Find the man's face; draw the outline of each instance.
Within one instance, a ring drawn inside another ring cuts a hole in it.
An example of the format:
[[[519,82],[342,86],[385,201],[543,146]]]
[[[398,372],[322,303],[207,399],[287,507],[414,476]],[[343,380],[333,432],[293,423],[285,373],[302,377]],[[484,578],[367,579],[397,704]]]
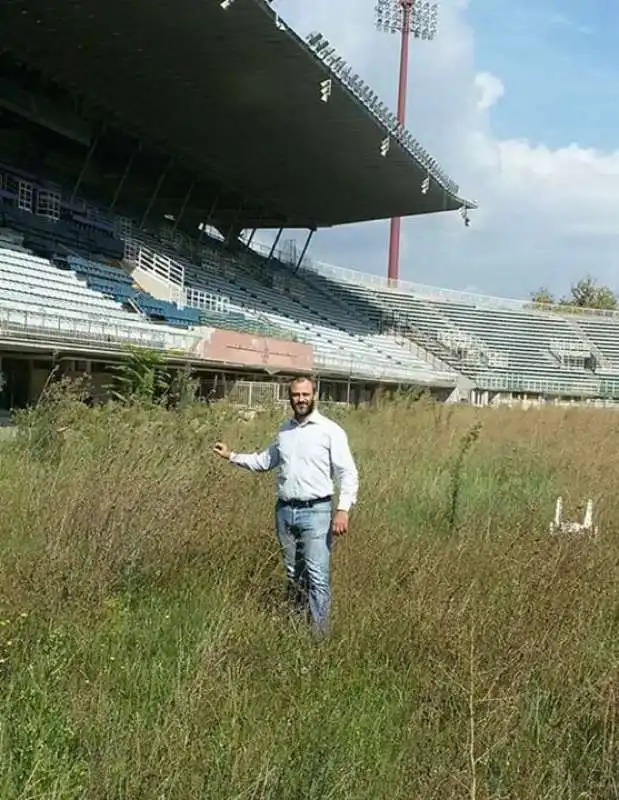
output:
[[[295,415],[296,419],[303,419],[314,411],[315,401],[312,383],[307,379],[302,381],[297,381],[290,386],[290,403]]]

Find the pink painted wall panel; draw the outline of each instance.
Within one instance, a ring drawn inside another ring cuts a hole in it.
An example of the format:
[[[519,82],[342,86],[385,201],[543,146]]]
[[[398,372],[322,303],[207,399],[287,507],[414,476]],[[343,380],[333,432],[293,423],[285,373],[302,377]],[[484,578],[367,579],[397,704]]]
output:
[[[314,365],[312,347],[307,344],[246,334],[240,332],[216,329],[212,329],[210,335],[197,342],[195,348],[196,354],[209,361],[219,361],[238,365],[304,372],[313,370]]]

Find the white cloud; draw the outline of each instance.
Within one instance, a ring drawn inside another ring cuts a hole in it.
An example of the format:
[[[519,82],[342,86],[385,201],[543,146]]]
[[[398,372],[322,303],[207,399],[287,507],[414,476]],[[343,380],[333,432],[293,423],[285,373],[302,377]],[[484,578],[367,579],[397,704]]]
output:
[[[490,293],[524,296],[543,283],[561,291],[586,272],[617,286],[619,261],[619,152],[602,152],[573,143],[557,149],[525,139],[497,139],[493,133],[491,115],[500,112],[501,99],[510,90],[497,75],[476,65],[474,33],[467,18],[467,0],[442,0],[439,37],[433,42],[413,42],[407,127],[460,185],[462,194],[478,201],[480,209],[472,214],[471,228],[465,229],[457,213],[405,220],[401,252],[401,278],[459,288],[472,285]],[[373,28],[372,3],[360,5],[359,0],[338,0],[336,13],[333,0],[278,0],[279,12],[303,35],[314,29],[321,30],[369,84],[394,108],[398,50],[397,38],[380,35]],[[344,266],[385,274],[388,223],[380,222],[318,233],[313,251],[316,256]]]
[[[475,75],[474,81],[478,92],[478,97],[477,108],[481,111],[485,111],[495,105],[504,94],[505,88],[502,81],[497,77],[487,72],[480,72]]]

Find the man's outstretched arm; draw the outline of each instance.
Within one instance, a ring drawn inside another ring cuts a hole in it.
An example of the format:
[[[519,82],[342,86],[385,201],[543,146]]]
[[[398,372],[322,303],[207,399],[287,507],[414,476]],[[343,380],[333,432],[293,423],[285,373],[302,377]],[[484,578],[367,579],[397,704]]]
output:
[[[221,457],[226,459],[232,464],[253,472],[262,472],[271,470],[275,468],[279,465],[279,450],[277,441],[273,441],[266,449],[260,452],[244,454],[233,452],[225,443],[219,442],[215,444],[214,452]]]
[[[358,471],[350,449],[346,433],[341,428],[337,428],[332,432],[331,443],[331,463],[334,476],[339,485],[340,492],[332,524],[332,530],[335,535],[341,535],[348,531],[349,512],[352,506],[356,503],[359,484]]]

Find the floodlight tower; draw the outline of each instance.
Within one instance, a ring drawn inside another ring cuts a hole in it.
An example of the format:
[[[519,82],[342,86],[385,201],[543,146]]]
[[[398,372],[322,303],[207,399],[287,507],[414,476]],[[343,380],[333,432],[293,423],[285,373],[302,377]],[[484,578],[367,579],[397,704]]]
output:
[[[438,3],[427,0],[376,0],[376,26],[379,31],[394,34],[401,33],[401,46],[398,91],[397,110],[397,119],[401,126],[405,124],[408,76],[409,66],[409,51],[410,37],[425,40],[432,40],[436,37],[438,18]],[[388,268],[388,282],[396,284],[399,277],[400,218],[392,218],[390,226]]]

